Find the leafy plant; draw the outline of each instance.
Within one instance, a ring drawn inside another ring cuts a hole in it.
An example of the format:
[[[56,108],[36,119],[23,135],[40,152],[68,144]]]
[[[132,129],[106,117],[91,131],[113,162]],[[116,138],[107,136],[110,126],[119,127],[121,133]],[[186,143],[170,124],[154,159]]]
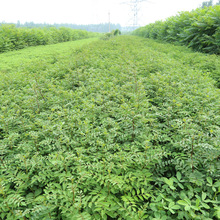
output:
[[[89,38],[94,36],[94,34],[86,31],[80,30],[74,30],[70,28],[66,28],[62,27],[58,29],[54,27],[46,28],[18,28],[14,25],[1,24],[0,27],[0,53],[8,51],[22,49],[31,46],[44,45],[60,43],[61,42],[72,41],[76,40]]]
[[[179,15],[168,18],[166,21],[159,21],[140,28],[134,31],[133,34],[136,35],[149,38],[162,40],[168,42],[177,42],[192,48],[193,50],[207,53],[216,54],[220,54],[219,31],[220,21],[219,17],[220,11],[220,6],[216,5],[211,7],[199,8],[190,12],[180,12]]]
[[[203,55],[193,53],[183,47],[157,43],[152,40],[131,36],[119,36],[105,41],[97,41],[88,45],[73,49],[71,53],[64,51],[50,59],[43,59],[37,62],[25,63],[22,68],[13,69],[7,72],[1,72],[0,91],[0,177],[0,219],[6,219],[203,219],[214,219],[219,217],[220,188],[219,137],[219,91],[214,84],[214,80],[201,71]],[[219,59],[216,55],[215,60]]]

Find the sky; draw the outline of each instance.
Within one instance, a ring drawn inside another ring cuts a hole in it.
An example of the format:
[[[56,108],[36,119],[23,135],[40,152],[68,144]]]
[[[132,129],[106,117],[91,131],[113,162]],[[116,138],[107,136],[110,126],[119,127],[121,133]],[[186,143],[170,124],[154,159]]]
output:
[[[0,22],[15,23],[19,21],[22,23],[28,22],[41,23],[48,23],[52,24],[57,23],[86,24],[91,24],[108,23],[110,18],[110,23],[120,24],[123,26],[130,26],[133,22],[133,14],[131,8],[127,3],[135,0],[0,0]],[[138,24],[142,26],[156,21],[165,19],[168,17],[176,15],[179,11],[190,11],[200,6],[205,0],[147,0],[140,3],[140,9],[138,13]],[[214,3],[218,1],[214,0]]]

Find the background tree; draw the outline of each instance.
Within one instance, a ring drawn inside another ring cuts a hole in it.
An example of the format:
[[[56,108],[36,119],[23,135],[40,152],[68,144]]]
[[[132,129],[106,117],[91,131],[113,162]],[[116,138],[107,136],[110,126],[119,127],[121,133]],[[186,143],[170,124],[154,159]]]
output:
[[[213,0],[209,0],[211,1],[207,1],[203,2],[201,8],[203,8],[213,6]]]

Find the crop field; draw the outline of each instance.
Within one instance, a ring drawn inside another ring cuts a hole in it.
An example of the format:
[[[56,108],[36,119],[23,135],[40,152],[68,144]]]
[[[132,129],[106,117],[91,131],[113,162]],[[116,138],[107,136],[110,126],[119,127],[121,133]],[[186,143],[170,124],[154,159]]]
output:
[[[20,70],[24,67],[26,69],[27,65],[31,65],[35,63],[45,62],[46,59],[48,63],[55,62],[55,61],[59,56],[68,55],[72,53],[74,49],[78,48],[84,45],[92,42],[97,40],[99,38],[88,38],[90,39],[86,39],[61,43],[43,46],[32,47],[28,47],[22,50],[14,51],[12,51],[5,53],[0,54],[0,71],[3,72],[9,72],[14,69],[20,69]]]
[[[118,36],[106,40],[90,39],[53,45],[28,48],[14,52],[0,54],[0,219],[37,219],[42,220],[55,219],[75,220],[112,219],[126,220],[151,219],[157,220],[182,219],[220,219],[220,92],[219,88],[220,70],[220,56],[196,53],[185,47],[177,46],[135,36]]]

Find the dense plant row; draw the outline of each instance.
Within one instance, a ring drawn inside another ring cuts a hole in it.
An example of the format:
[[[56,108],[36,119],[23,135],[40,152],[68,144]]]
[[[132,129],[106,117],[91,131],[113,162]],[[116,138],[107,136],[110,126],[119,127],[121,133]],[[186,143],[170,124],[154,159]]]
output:
[[[62,42],[77,40],[95,36],[95,33],[91,33],[83,30],[76,30],[69,28],[62,27],[58,29],[54,27],[46,28],[18,28],[17,29],[15,25],[10,25],[2,24],[0,27],[0,53],[12,50],[16,50],[31,46],[54,44]]]
[[[180,12],[179,15],[175,16],[169,18],[164,21],[159,21],[140,28],[134,31],[133,34],[149,38],[162,40],[168,42],[178,42],[192,48],[196,51],[199,51],[207,53],[211,53],[220,54],[220,6],[215,5],[217,6],[207,7],[203,9],[199,8],[191,12]]]
[[[190,65],[190,55],[193,62],[196,59],[191,52],[183,48],[160,44],[148,39],[121,36],[105,41],[100,41],[73,51],[72,55],[64,55],[52,61],[48,59],[25,67],[20,71],[0,75],[0,167],[0,219],[37,219],[41,220],[52,219],[124,219],[128,220],[143,219],[220,219],[220,168],[219,157],[220,117],[219,106],[220,94],[218,89],[213,85],[214,81],[202,71],[202,66]]]
[[[41,28],[50,27],[52,26],[58,28],[64,27],[68,28],[84,30],[91,32],[93,32],[104,33],[109,32],[109,23],[93,24],[85,24],[87,25],[79,24],[61,23],[54,23],[53,25],[46,23],[42,23],[26,22],[23,24],[22,24],[18,21],[16,25],[16,27],[23,27],[34,28],[39,27]],[[120,24],[114,24],[110,23],[110,30],[117,29],[121,30],[122,28]]]

